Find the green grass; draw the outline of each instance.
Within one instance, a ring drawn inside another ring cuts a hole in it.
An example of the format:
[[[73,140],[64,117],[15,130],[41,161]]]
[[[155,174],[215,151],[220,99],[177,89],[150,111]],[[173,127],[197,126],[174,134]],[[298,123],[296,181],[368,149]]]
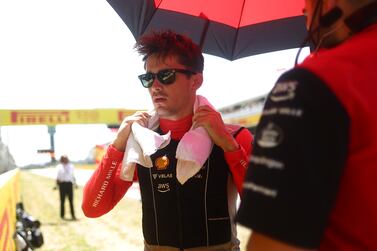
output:
[[[26,212],[42,222],[42,227],[41,227],[45,242],[43,246],[36,250],[45,251],[82,251],[126,250],[142,250],[143,244],[143,239],[141,229],[141,205],[139,201],[124,199],[118,204],[116,208],[107,214],[99,218],[94,219],[86,218],[81,211],[82,188],[75,189],[74,200],[75,210],[78,221],[60,220],[59,195],[57,190],[52,190],[55,184],[54,180],[36,175],[26,171],[21,171],[21,194]],[[70,218],[68,201],[66,201],[66,217]]]

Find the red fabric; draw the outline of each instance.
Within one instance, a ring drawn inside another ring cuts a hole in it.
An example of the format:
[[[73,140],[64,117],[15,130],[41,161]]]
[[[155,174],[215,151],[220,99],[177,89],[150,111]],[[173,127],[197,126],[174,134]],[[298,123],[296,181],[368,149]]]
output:
[[[300,0],[260,0],[256,1],[246,1],[241,22],[240,27],[258,23],[267,22],[273,20],[303,15],[302,10],[304,7],[304,1]]]
[[[248,161],[245,160],[245,156],[250,156],[251,152],[251,144],[249,143],[253,141],[252,136],[248,130],[242,130],[236,138],[241,147],[237,151],[231,152],[225,152],[224,155],[227,162],[230,167],[231,172],[239,194],[241,194],[243,181],[246,174],[246,170],[248,166]],[[171,133],[171,137],[176,140],[181,139],[185,133],[189,130],[192,124],[192,115],[190,115],[178,121],[173,121],[164,119],[160,119],[160,127],[163,133],[167,133],[170,129]]]
[[[98,217],[110,211],[119,201],[124,195],[128,189],[133,184],[130,182],[124,181],[120,179],[120,170],[124,153],[118,151],[111,145],[107,148],[107,152],[87,183],[84,187],[82,206],[82,210],[86,216],[91,218]]]
[[[223,23],[236,28],[258,23],[267,22],[272,20],[302,15],[302,10],[305,3],[301,0],[291,0],[287,1],[281,0],[248,1],[244,0],[218,1],[219,0],[192,0],[188,1],[170,0],[155,0],[155,6],[161,9],[169,10],[183,13],[195,16],[200,16],[201,13],[205,15],[209,20]]]
[[[103,215],[110,211],[122,198],[132,184],[132,182],[127,182],[120,179],[120,170],[124,153],[118,151],[110,144],[105,155],[97,168],[85,186],[83,192],[82,210],[87,217],[98,217]],[[244,129],[237,135],[236,140],[240,146],[239,150],[225,153],[225,158],[230,168],[234,182],[240,194],[248,163],[252,144],[252,134],[246,129]],[[180,128],[190,128],[191,124],[191,115],[179,121],[171,121],[161,120],[161,128],[169,125],[174,137],[180,136],[181,133]],[[133,180],[137,180],[137,175],[135,175]]]
[[[178,121],[173,121],[165,119],[160,119],[159,121],[160,127],[163,133],[166,134],[170,129],[171,133],[171,137],[175,140],[178,140],[182,138],[185,133],[189,130],[192,124],[192,115],[190,115]]]
[[[346,250],[377,250],[376,230],[377,226],[377,203],[376,196],[377,188],[376,184],[377,176],[377,170],[376,166],[377,160],[377,112],[376,108],[377,78],[377,49],[376,45],[377,37],[377,24],[355,35],[345,43],[331,50],[321,52],[305,61],[302,66],[318,75],[331,89],[346,109],[351,121],[349,150],[345,169],[342,177],[336,202],[330,216],[328,224],[319,250],[323,251]]]
[[[240,147],[237,151],[231,152],[224,152],[225,158],[230,168],[231,174],[232,172],[233,179],[238,191],[242,199],[242,187],[243,183],[249,163],[249,156],[251,155],[253,138],[251,134],[247,129],[243,129],[236,137],[236,141],[239,143]]]

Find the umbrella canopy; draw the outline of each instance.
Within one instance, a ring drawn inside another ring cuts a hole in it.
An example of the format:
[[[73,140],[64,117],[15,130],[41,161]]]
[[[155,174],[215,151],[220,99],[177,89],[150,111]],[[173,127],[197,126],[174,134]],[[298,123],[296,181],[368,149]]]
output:
[[[202,46],[203,52],[231,60],[262,53],[291,48],[299,47],[306,36],[305,18],[302,14],[303,0],[183,0],[107,0],[129,28],[136,39],[143,34],[151,30],[168,29],[189,36],[193,41]]]

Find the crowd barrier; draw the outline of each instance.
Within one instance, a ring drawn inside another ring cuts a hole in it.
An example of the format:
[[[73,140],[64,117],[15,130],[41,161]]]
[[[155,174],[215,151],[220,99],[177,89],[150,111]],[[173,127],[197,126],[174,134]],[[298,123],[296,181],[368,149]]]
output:
[[[20,173],[19,169],[15,169],[0,175],[0,251],[16,251],[15,243],[13,237],[15,231],[16,219],[16,203],[20,201],[20,182],[19,184]]]

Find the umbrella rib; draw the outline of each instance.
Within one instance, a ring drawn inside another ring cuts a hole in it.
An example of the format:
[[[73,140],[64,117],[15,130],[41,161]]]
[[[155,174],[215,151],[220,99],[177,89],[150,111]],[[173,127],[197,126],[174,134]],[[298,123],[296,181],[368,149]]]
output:
[[[150,17],[149,21],[145,23],[145,24],[142,31],[139,35],[139,36],[145,33],[145,32],[153,17],[159,8],[159,7],[161,4],[163,0],[159,1],[159,2],[157,6],[155,6],[153,13]]]
[[[205,21],[206,22],[202,32],[200,40],[200,44],[199,45],[202,50],[203,48],[204,42],[206,37],[209,26],[209,22],[210,23],[208,18],[205,14],[201,12],[199,16],[200,17],[204,19]]]
[[[238,26],[236,30],[236,36],[235,34],[234,39],[232,51],[232,55],[231,56],[233,61],[234,57],[235,49],[236,45],[236,41],[238,37],[241,21],[243,14],[246,0],[244,0],[242,5],[241,12],[239,16]]]

